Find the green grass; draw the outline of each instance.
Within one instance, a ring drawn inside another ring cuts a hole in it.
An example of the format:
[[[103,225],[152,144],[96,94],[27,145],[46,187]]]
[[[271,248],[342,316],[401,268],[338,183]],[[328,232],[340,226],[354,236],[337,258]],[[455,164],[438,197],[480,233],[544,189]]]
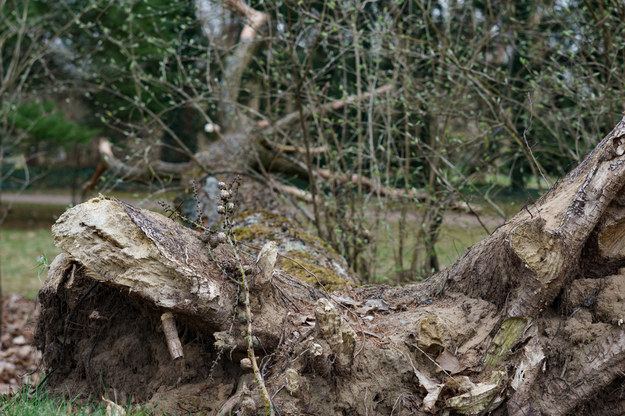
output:
[[[441,268],[448,266],[460,257],[469,247],[485,238],[488,234],[476,221],[454,221],[442,225],[435,248]],[[399,247],[396,237],[398,233],[398,227],[396,223],[388,226],[384,231],[379,233],[376,257],[375,282],[380,283],[393,284],[396,277],[396,267],[394,255]],[[417,226],[415,218],[409,218],[405,224],[406,234],[406,240],[404,244],[404,267],[409,268],[412,256],[412,251],[416,243],[415,236]],[[419,277],[413,275],[413,279]]]
[[[41,263],[52,262],[55,256],[62,251],[54,245],[50,228],[58,218],[68,207],[63,205],[18,203],[14,204],[3,224],[0,224],[0,270],[2,281],[3,294],[21,294],[34,299],[46,276],[47,270]],[[145,198],[145,194],[126,192],[117,192],[113,195],[122,198]],[[45,194],[66,194],[59,191],[51,190]],[[172,195],[163,195],[164,200]]]
[[[21,294],[34,299],[46,276],[47,270],[41,263],[51,262],[61,250],[55,247],[50,228],[66,207],[61,206],[38,204],[15,204],[12,208],[4,222],[0,227],[0,266],[3,294]]]
[[[0,395],[0,414],[4,416],[85,416],[107,416],[106,410],[107,404],[104,400],[96,402],[91,400],[85,400],[80,398],[68,399],[63,397],[50,395],[47,391],[30,392],[30,387],[24,385],[16,394]],[[122,406],[127,416],[145,416],[154,414],[149,410],[137,408],[130,405]]]
[[[441,268],[451,264],[467,251],[469,247],[485,238],[487,235],[486,231],[480,226],[472,223],[465,222],[463,223],[456,223],[451,226],[446,224],[442,225],[436,246],[436,250]]]
[[[0,266],[2,274],[2,282],[3,294],[21,294],[30,298],[34,298],[46,277],[47,269],[42,263],[50,263],[61,250],[54,246],[53,239],[49,228],[37,228],[33,229],[0,229]]]

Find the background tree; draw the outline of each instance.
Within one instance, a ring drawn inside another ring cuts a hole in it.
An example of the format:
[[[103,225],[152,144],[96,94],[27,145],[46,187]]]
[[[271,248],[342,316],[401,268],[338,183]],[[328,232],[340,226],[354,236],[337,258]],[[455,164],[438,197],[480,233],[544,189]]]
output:
[[[77,19],[98,3],[83,6],[70,16],[50,10],[41,2],[8,0],[0,2],[0,76],[0,202],[4,188],[23,191],[41,176],[31,173],[29,164],[43,153],[58,150],[59,146],[71,147],[91,139],[95,131],[69,119],[64,112],[56,109],[53,99],[59,99],[64,94],[55,83],[56,68],[63,51],[59,44]],[[12,204],[0,204],[0,227],[4,223]],[[2,295],[1,274],[0,269],[0,304]]]
[[[341,253],[365,280],[391,275],[401,280],[426,276],[440,267],[435,248],[445,212],[451,207],[464,206],[476,195],[489,201],[494,178],[508,178],[514,187],[524,187],[529,179],[542,188],[548,187],[587,152],[601,125],[612,125],[618,115],[623,52],[614,46],[623,40],[621,5],[576,1],[563,5],[557,2],[351,2],[257,3],[200,1],[174,4],[148,0],[110,4],[91,3],[83,13],[75,3],[45,4],[37,13],[72,22],[54,44],[64,53],[50,54],[48,62],[56,61],[55,86],[79,91],[95,118],[89,125],[105,134],[115,147],[102,146],[116,183],[140,178],[154,189],[187,184],[189,178],[220,172],[246,172],[282,191],[289,190],[312,203],[308,217],[319,235]],[[390,245],[395,264],[392,270],[377,268],[384,248]],[[400,214],[389,219],[384,214],[390,205]],[[293,184],[306,188],[307,193],[295,192]],[[391,235],[390,242],[380,240],[380,235]],[[504,218],[504,212],[493,204],[493,209]]]

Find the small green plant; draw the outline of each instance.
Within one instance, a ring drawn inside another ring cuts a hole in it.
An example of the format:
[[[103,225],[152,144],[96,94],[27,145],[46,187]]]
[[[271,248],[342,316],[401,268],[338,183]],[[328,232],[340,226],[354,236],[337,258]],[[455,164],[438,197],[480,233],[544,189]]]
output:
[[[42,269],[46,269],[49,267],[49,263],[46,252],[40,255],[37,260],[37,265],[32,269],[44,268]]]
[[[41,281],[41,277],[42,273],[46,273],[49,268],[50,264],[46,253],[42,253],[37,259],[37,263],[35,267],[33,267],[33,270],[37,270],[37,274],[40,281]]]

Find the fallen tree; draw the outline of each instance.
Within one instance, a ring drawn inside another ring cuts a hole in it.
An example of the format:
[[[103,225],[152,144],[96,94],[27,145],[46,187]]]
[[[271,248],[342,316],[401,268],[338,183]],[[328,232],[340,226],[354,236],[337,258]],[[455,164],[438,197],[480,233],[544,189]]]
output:
[[[272,220],[292,241],[265,244],[257,258],[245,252],[250,248],[236,241],[236,218],[222,235],[197,232],[159,214],[135,208],[118,200],[99,197],[66,211],[53,228],[56,243],[65,251],[54,260],[38,299],[42,307],[36,337],[51,388],[66,386],[73,393],[109,394],[121,400],[133,397],[168,412],[206,411],[210,414],[259,414],[264,411],[281,415],[328,414],[505,414],[514,415],[621,414],[625,409],[622,392],[625,357],[624,311],[625,267],[625,201],[621,193],[625,182],[625,122],[623,118],[586,159],[540,199],[470,249],[451,266],[424,282],[401,287],[358,287],[334,257],[328,256],[324,267],[342,275],[344,289],[329,293],[322,284],[308,284],[284,271],[288,258],[277,260],[288,246],[307,244],[293,222]],[[292,259],[310,277],[317,278],[319,257],[305,263]]]

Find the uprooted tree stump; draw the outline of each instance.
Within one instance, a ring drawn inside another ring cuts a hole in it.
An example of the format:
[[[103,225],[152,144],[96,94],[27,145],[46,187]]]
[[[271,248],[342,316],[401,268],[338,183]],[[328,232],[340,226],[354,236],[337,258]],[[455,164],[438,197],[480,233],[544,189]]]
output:
[[[261,414],[265,408],[248,359],[247,321],[242,300],[241,275],[247,276],[252,320],[251,340],[271,400],[280,415],[453,414],[567,415],[625,413],[625,375],[625,232],[625,118],[582,163],[539,200],[470,249],[456,263],[426,281],[403,287],[350,287],[333,294],[303,282],[275,266],[275,247],[266,245],[262,255],[255,259],[225,243],[212,248],[201,241],[200,234],[156,213],[138,209],[114,199],[97,198],[68,210],[53,228],[56,243],[65,251],[54,260],[39,298],[42,308],[36,336],[52,388],[68,387],[70,392],[103,393],[145,402],[167,412],[205,411],[209,414]]]

